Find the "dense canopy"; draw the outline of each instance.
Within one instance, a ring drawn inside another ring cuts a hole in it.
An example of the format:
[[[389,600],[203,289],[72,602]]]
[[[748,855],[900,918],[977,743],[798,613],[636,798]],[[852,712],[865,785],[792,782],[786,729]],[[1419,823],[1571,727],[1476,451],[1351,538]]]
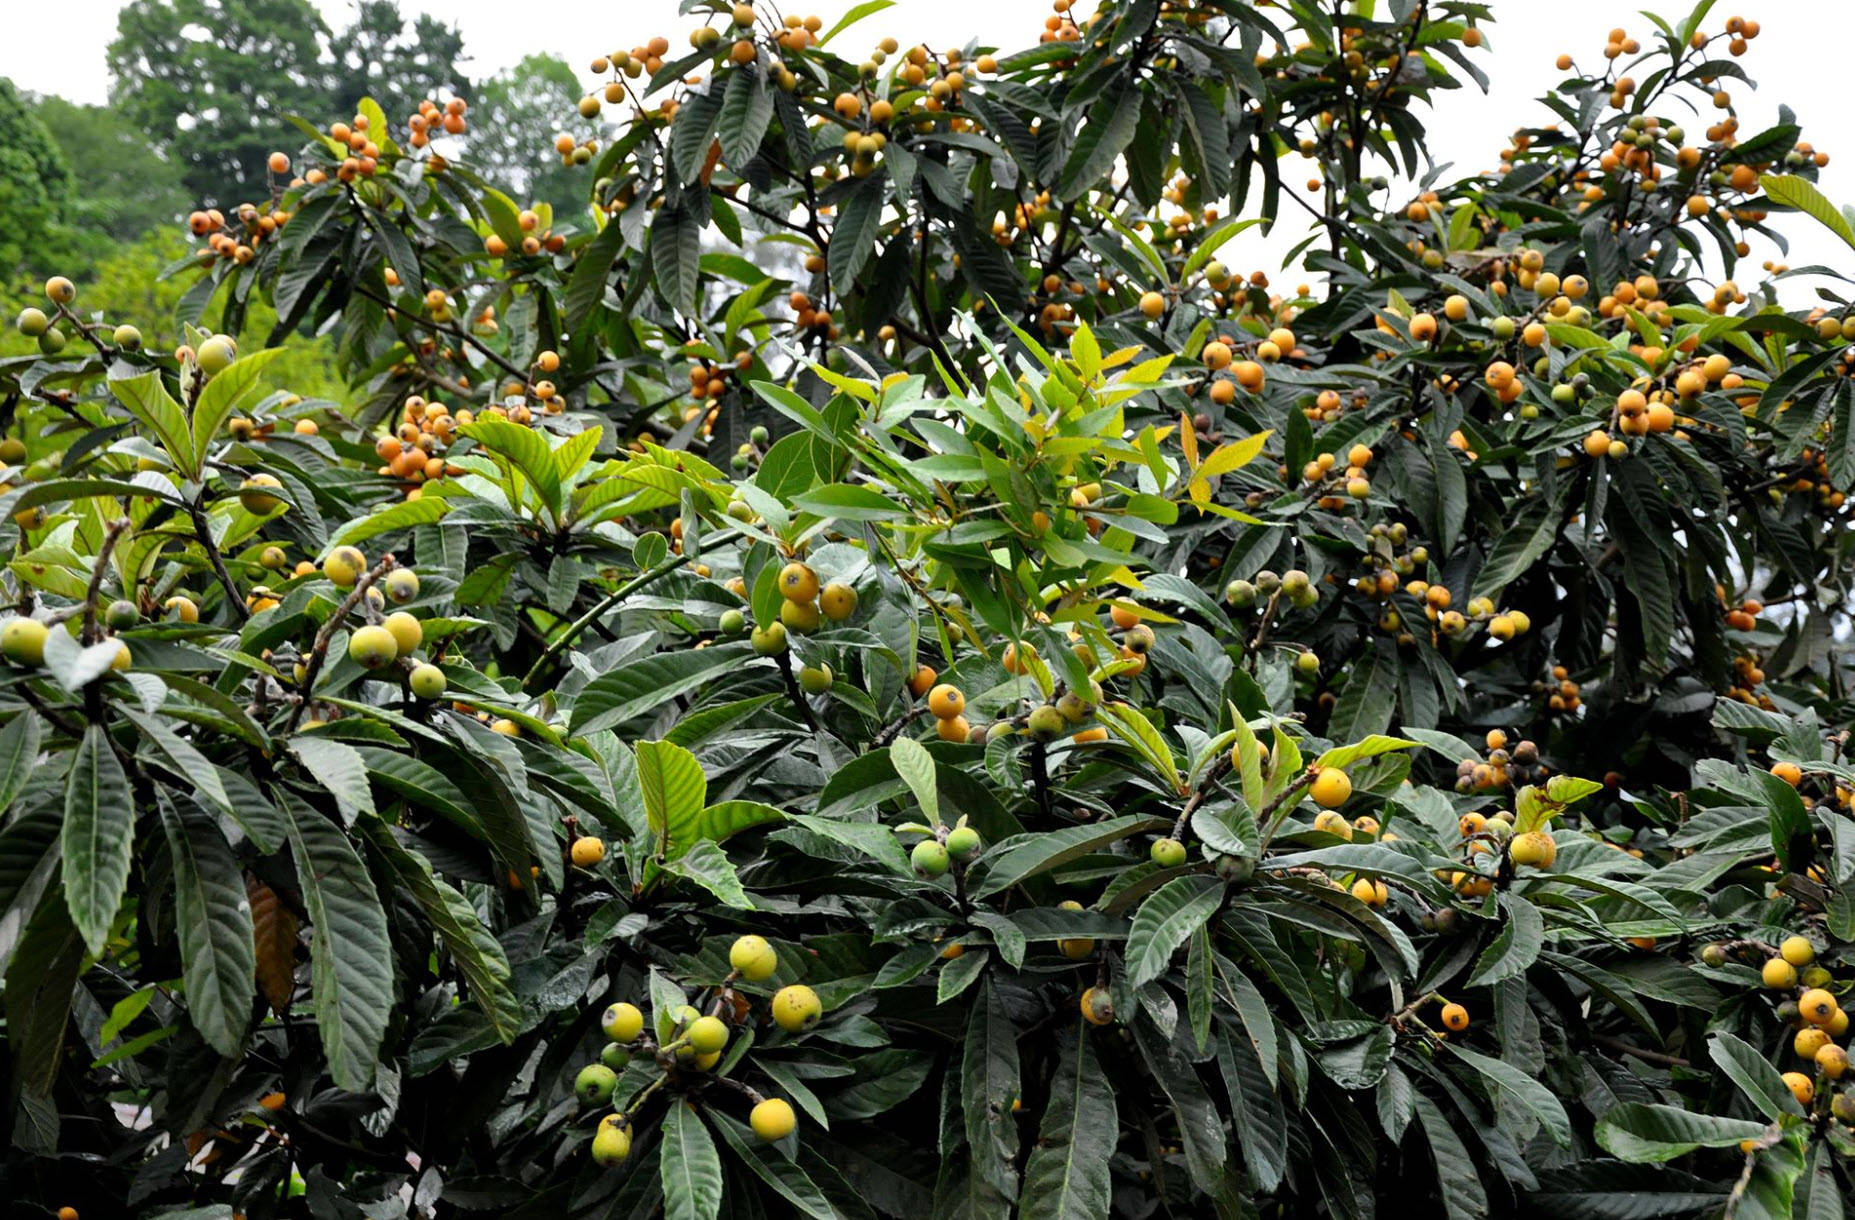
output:
[[[1796,309],[1781,265],[1741,261],[1778,224],[1855,232],[1813,183],[1825,161],[1794,121],[1742,131],[1736,114],[1758,25],[1699,8],[1579,47],[1489,172],[1449,181],[1425,160],[1430,105],[1490,70],[1491,5],[1443,0],[1335,7],[1235,0],[1058,0],[1039,34],[996,29],[957,49],[870,35],[877,3],[835,25],[755,5],[694,5],[687,28],[597,57],[594,85],[527,154],[539,200],[492,187],[467,152],[480,111],[445,87],[450,32],[378,19],[345,64],[375,82],[331,112],[266,63],[249,75],[251,102],[188,170],[248,191],[197,200],[172,333],[111,318],[62,274],[22,297],[0,380],[8,617],[0,622],[0,994],[7,1051],[3,1188],[25,1215],[721,1217],[1842,1217],[1855,1153],[1855,1081],[1845,1080],[1855,898],[1848,655],[1855,316],[1836,289]],[[1264,228],[1308,270],[1298,285],[1222,262],[1247,228]],[[286,382],[303,334],[323,336],[334,394]],[[1319,167],[1308,183],[1282,181],[1291,150]],[[126,107],[180,86],[152,72]]]

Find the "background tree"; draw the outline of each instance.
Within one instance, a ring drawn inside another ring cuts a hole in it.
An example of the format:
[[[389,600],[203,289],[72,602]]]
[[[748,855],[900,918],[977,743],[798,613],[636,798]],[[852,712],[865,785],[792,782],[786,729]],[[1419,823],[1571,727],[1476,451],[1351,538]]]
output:
[[[557,56],[539,53],[526,56],[517,64],[493,75],[479,84],[468,147],[471,164],[515,198],[531,202],[545,202],[562,212],[582,205],[585,176],[554,154],[554,139],[565,128],[583,91],[573,67]]]
[[[330,104],[331,85],[322,50],[331,33],[310,0],[133,0],[118,13],[118,33],[109,50],[113,76],[110,102],[181,169],[182,178],[197,203],[223,207],[270,197],[264,162],[289,114],[315,113]]]
[[[57,143],[71,171],[72,191],[65,213],[65,224],[90,238],[115,243],[134,243],[155,227],[174,225],[193,205],[179,168],[113,107],[81,105],[52,95],[35,99],[35,111]]]
[[[6,222],[0,229],[0,267],[38,269],[46,237],[56,226],[73,189],[69,163],[33,105],[6,78],[0,78],[0,215]]]
[[[389,116],[398,119],[412,112],[421,99],[471,95],[468,80],[461,66],[465,51],[460,30],[424,13],[408,22],[394,0],[361,0],[352,21],[331,41],[334,110],[352,113],[364,97],[372,96]]]

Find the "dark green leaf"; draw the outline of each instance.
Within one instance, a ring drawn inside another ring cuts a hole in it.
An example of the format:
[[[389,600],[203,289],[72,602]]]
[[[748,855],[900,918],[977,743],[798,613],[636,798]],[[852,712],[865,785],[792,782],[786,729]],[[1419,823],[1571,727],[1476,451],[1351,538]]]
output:
[[[719,1155],[713,1140],[693,1106],[686,1101],[676,1100],[671,1103],[662,1120],[662,1147],[660,1171],[666,1220],[716,1220],[722,1209],[723,1180]]]
[[[1059,1037],[1059,1061],[1050,1081],[1049,1099],[1039,1126],[1038,1139],[1025,1167],[1021,1220],[1096,1220],[1110,1213],[1111,1177],[1109,1163],[1115,1148],[1118,1121],[1115,1091],[1100,1067],[1084,1029],[1078,1025],[1064,1030]]]
[[[94,724],[86,729],[73,757],[65,791],[62,844],[65,897],[74,924],[91,954],[100,954],[126,889],[133,851],[135,814],[128,780],[111,747],[105,728]]]
[[[311,984],[315,1014],[331,1076],[339,1087],[352,1091],[365,1090],[371,1081],[394,996],[391,950],[384,913],[365,865],[336,825],[294,797],[284,792],[281,799],[290,819],[290,840],[305,909],[312,927]]]
[[[228,1057],[237,1055],[252,1014],[255,983],[255,946],[251,912],[242,870],[216,825],[189,801],[172,802],[164,791],[157,798],[173,867],[175,923],[180,942],[189,1019],[209,1045]]]

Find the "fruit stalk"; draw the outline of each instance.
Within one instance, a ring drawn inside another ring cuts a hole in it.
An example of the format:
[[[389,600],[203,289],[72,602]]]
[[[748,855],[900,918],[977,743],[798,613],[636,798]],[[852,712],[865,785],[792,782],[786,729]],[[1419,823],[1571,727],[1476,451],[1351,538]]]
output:
[[[1210,794],[1224,773],[1232,767],[1228,751],[1221,753],[1208,768],[1200,783],[1184,805],[1173,827],[1170,837],[1181,842],[1192,815]]]
[[[1598,1045],[1658,1066],[1687,1068],[1691,1066],[1687,1059],[1641,1047],[1612,1036],[1603,1034],[1592,1034],[1591,1041]]]
[[[1049,778],[1043,742],[1033,740],[1028,751],[1028,755],[1034,790],[1041,814],[1047,820],[1053,817]]]
[[[82,641],[87,646],[98,642],[97,620],[99,595],[111,553],[130,525],[128,517],[120,517],[110,523],[100,544],[89,583],[83,609]]]
[[[1271,595],[1260,618],[1256,632],[1245,649],[1247,667],[1254,673],[1281,597],[1283,590],[1279,585]]]
[[[917,704],[911,707],[882,729],[872,741],[872,749],[884,747],[892,743],[903,729],[926,712],[925,705]]]
[[[790,699],[800,712],[809,729],[815,734],[821,733],[821,729],[803,693],[799,688],[790,663],[790,650],[781,651],[777,659],[787,693]]]
[[[197,496],[188,506],[188,513],[198,539],[214,570],[216,577],[224,592],[225,599],[241,622],[248,620],[252,613],[239,592],[217,546],[213,540],[209,523]]]
[[[286,735],[294,730],[304,710],[309,704],[309,694],[314,688],[315,682],[326,659],[330,642],[334,634],[362,600],[367,590],[384,574],[397,566],[395,558],[388,553],[371,569],[358,578],[349,594],[321,628],[305,667],[299,700],[291,711],[285,726]]]
[[[57,316],[68,321],[79,334],[96,349],[101,356],[107,360],[115,356],[115,350],[98,336],[96,327],[92,326],[66,304],[62,302],[54,302]]]
[[[694,552],[687,551],[683,554],[674,556],[653,568],[644,571],[602,599],[579,618],[575,620],[549,645],[522,679],[522,688],[527,689],[551,661],[595,621],[628,597],[695,559]],[[709,539],[711,545],[723,544],[738,536],[738,531],[724,530]]]
[[[11,688],[30,706],[49,723],[61,732],[71,736],[82,736],[84,731],[83,726],[62,715],[59,711],[48,704],[34,691],[30,682],[19,682]]]
[[[398,310],[413,323],[436,333],[446,335],[461,341],[501,368],[508,376],[528,381],[528,371],[523,369],[461,327],[437,321],[413,311],[407,311],[393,301],[356,284],[352,288],[356,294],[376,302],[385,308]]]
[[[1433,1001],[1441,1002],[1443,998],[1442,993],[1435,991],[1427,991],[1412,1000],[1399,1010],[1388,1015],[1385,1019],[1387,1023],[1400,1027],[1425,1005]]]
[[[1259,822],[1267,821],[1267,826],[1262,836],[1262,846],[1266,850],[1281,822],[1298,801],[1300,795],[1313,781],[1318,772],[1306,770],[1299,776],[1258,814]]]

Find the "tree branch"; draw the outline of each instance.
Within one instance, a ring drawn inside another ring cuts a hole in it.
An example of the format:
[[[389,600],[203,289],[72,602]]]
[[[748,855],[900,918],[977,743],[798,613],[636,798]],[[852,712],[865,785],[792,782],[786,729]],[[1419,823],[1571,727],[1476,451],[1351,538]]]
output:
[[[304,678],[300,684],[302,698],[292,709],[285,725],[285,735],[294,730],[304,710],[310,703],[316,680],[325,662],[330,642],[334,634],[362,600],[367,590],[387,572],[398,566],[394,556],[388,553],[373,568],[359,577],[350,593],[323,625],[317,636],[311,653],[306,662]]]

